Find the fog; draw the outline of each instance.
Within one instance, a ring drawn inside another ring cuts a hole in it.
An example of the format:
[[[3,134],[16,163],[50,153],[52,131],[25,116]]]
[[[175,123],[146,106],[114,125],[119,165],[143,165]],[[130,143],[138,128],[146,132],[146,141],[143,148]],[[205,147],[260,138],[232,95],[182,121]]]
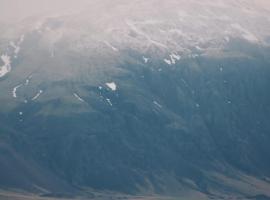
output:
[[[1,28],[1,38],[7,38],[18,37],[22,34],[38,29],[43,35],[45,44],[50,44],[48,40],[56,42],[57,38],[61,38],[63,35],[71,41],[72,39],[76,40],[87,36],[88,46],[99,45],[100,40],[106,44],[109,42],[119,47],[129,46],[138,49],[143,49],[153,45],[163,49],[182,50],[187,47],[210,42],[219,47],[224,39],[233,38],[241,38],[247,40],[252,43],[259,43],[263,42],[268,44],[268,40],[270,31],[270,0],[137,0],[133,1],[123,0],[0,0],[0,23],[4,24]],[[56,30],[45,23],[47,18],[53,18],[59,25]],[[34,17],[14,25],[8,22],[16,22],[30,17]],[[60,15],[62,20],[57,21]],[[81,42],[85,45],[86,41]]]
[[[15,22],[31,16],[49,14],[63,13],[68,11],[77,10],[81,9],[88,5],[89,1],[90,0],[0,0],[0,21],[5,22]]]

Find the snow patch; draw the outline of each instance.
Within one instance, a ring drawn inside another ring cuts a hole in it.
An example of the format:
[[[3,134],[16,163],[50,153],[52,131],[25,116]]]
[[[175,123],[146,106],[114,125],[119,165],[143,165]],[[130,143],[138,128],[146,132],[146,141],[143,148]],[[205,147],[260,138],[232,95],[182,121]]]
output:
[[[164,62],[168,64],[169,65],[176,64],[176,60],[177,61],[181,59],[181,56],[177,54],[173,53],[172,53],[169,55],[170,59],[164,59]]]
[[[171,60],[171,63],[173,64],[177,63],[176,62],[172,55],[169,55]]]
[[[111,83],[106,83],[107,87],[108,87],[113,91],[115,91],[117,89],[117,85],[113,82],[109,82]]]
[[[170,56],[170,57],[174,59],[179,60],[181,59],[181,56],[177,54],[172,53]]]
[[[148,63],[149,60],[150,59],[143,56],[144,63]]]
[[[164,59],[164,62],[168,64],[169,65],[173,64],[172,63],[169,59]]]
[[[1,77],[5,76],[9,71],[10,73],[11,67],[11,62],[10,58],[7,54],[3,54],[1,57],[2,62],[3,60],[4,65],[2,66],[0,66],[0,77]]]

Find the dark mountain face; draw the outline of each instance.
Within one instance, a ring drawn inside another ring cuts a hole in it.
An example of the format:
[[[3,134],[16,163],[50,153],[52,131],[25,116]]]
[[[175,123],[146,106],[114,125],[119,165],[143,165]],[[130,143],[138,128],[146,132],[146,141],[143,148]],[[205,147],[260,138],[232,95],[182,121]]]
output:
[[[154,192],[163,193],[174,192],[179,187],[186,187],[209,194],[214,190],[235,192],[237,189],[208,174],[215,173],[230,177],[235,176],[241,178],[241,173],[260,178],[269,176],[270,156],[270,134],[270,94],[268,90],[270,85],[269,49],[255,46],[236,39],[228,45],[221,54],[214,56],[200,55],[194,58],[184,58],[171,67],[154,56],[147,64],[137,60],[142,57],[138,52],[130,51],[123,53],[123,62],[115,67],[120,73],[107,76],[107,80],[112,81],[111,85],[94,86],[83,81],[79,82],[63,80],[39,83],[43,92],[39,98],[47,98],[47,101],[31,101],[27,103],[21,103],[9,112],[1,113],[1,138],[12,150],[12,154],[4,152],[6,148],[1,146],[2,172],[1,185],[7,187],[21,186],[28,188],[33,188],[24,182],[25,178],[47,189],[52,181],[60,188],[79,187],[89,187],[102,190],[111,190],[134,193],[153,188]],[[14,169],[19,175],[10,180],[11,175],[5,176],[15,165],[20,169]],[[73,96],[65,92],[73,89],[77,95],[71,101],[64,100]],[[60,96],[52,97],[55,91],[64,91]],[[240,56],[229,56],[231,52]],[[24,169],[30,174],[25,176]],[[28,95],[21,92],[17,95]],[[31,172],[36,171],[36,175]],[[168,189],[168,185],[173,189]]]
[[[232,197],[251,199],[268,198],[270,189],[270,123],[270,52],[268,40],[259,40],[265,33],[264,20],[256,36],[239,24],[224,24],[231,35],[225,37],[215,24],[229,21],[224,16],[213,23],[208,22],[202,26],[217,28],[209,31],[210,39],[201,26],[201,14],[197,19],[200,23],[193,28],[187,23],[191,20],[187,14],[181,13],[181,23],[169,20],[163,22],[153,20],[141,21],[123,20],[125,25],[118,21],[125,14],[114,15],[118,8],[109,8],[111,19],[103,18],[89,27],[80,24],[93,14],[48,18],[32,30],[23,30],[24,34],[11,42],[1,39],[1,50],[5,51],[0,60],[0,133],[0,189],[20,189],[50,196],[74,195],[89,191],[111,191],[132,194],[146,194],[179,195],[202,194],[213,199]],[[103,33],[97,34],[101,27],[116,25],[119,29],[109,29]],[[88,28],[86,33],[82,27]],[[194,39],[194,31],[198,37]],[[183,28],[178,30],[174,26]]]

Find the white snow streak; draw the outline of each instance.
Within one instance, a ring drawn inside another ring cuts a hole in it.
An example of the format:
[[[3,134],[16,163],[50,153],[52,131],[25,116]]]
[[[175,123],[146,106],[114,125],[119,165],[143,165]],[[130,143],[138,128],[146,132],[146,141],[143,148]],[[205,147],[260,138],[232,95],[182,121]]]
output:
[[[33,101],[37,99],[43,92],[44,91],[40,90],[39,91],[32,99]]]
[[[110,99],[108,98],[105,100],[110,104],[108,105],[113,106],[113,104],[112,104]]]
[[[24,40],[24,35],[22,35],[16,45],[13,41],[10,42],[10,46],[14,48],[14,58],[18,58],[17,57],[20,51],[21,47],[20,46]]]
[[[116,47],[112,46],[109,42],[105,41],[103,42],[114,51],[117,52],[119,51]]]
[[[157,107],[162,108],[162,105],[157,102],[158,101],[153,101],[153,102]]]
[[[74,93],[73,94],[79,101],[84,102],[85,102],[78,94]]]
[[[14,98],[17,98],[17,93],[16,93],[18,88],[22,86],[22,84],[18,85],[13,88],[12,94]]]

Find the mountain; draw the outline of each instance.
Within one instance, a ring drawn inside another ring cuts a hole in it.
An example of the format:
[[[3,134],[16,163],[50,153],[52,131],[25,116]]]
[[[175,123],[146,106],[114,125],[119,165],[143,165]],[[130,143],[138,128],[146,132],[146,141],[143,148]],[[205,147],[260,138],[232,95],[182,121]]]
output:
[[[0,188],[4,191],[28,192],[45,197],[56,197],[110,199],[143,197],[147,198],[224,199],[270,199],[270,92],[270,12],[266,2],[242,0],[196,1],[173,0],[165,1],[150,0],[129,2],[123,0],[109,1],[103,0],[97,2],[93,1],[83,10],[51,15],[34,16],[12,25],[3,24],[0,29],[0,161]]]

